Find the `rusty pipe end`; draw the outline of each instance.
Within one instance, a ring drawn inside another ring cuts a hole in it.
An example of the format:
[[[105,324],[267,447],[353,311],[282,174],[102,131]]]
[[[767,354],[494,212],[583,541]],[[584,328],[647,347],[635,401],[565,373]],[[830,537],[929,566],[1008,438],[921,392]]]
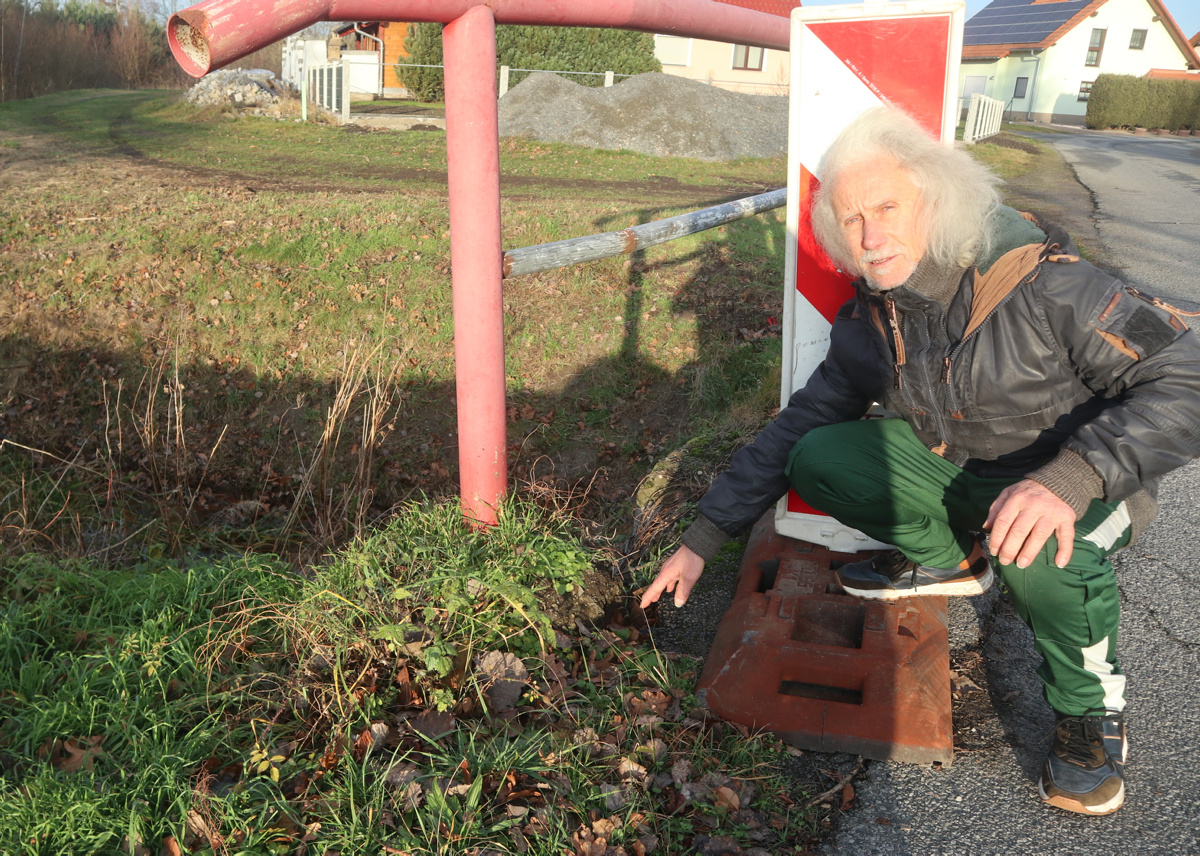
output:
[[[170,17],[167,27],[168,42],[173,55],[183,70],[188,74],[197,78],[203,77],[211,68],[211,55],[208,40],[205,34],[209,27],[208,17],[203,11],[195,9],[186,9]]]

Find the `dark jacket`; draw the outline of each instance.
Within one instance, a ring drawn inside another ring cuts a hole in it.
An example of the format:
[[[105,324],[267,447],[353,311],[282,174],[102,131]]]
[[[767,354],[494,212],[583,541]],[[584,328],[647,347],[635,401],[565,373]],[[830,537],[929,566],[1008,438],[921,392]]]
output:
[[[697,522],[684,534],[684,543],[708,559],[725,539],[756,520],[790,488],[783,474],[786,457],[799,438],[814,427],[861,418],[873,401],[906,420],[927,446],[968,471],[984,477],[1031,477],[1047,485],[1082,513],[1089,492],[1112,503],[1126,499],[1146,510],[1142,527],[1154,513],[1151,496],[1161,476],[1200,455],[1200,346],[1175,311],[1080,260],[1070,239],[1063,231],[1012,228],[1012,209],[1003,209],[993,218],[997,231],[1022,240],[1000,241],[985,260],[966,270],[948,307],[903,285],[882,294],[868,293],[860,282],[857,295],[837,312],[825,360],[772,423],[736,455],[699,504]]]

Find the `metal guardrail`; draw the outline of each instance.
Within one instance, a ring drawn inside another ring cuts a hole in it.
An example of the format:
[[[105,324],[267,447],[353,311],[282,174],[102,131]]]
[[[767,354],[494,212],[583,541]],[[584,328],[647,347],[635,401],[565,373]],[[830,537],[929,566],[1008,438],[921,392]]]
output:
[[[786,187],[765,193],[617,231],[510,250],[503,254],[503,278],[509,278],[629,253],[713,228],[731,222],[784,206],[787,198]]]

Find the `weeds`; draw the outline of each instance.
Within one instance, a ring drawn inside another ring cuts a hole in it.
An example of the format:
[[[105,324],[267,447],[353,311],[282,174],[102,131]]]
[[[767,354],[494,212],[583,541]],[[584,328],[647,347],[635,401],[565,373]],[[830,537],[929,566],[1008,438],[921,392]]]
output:
[[[394,412],[399,374],[394,361],[389,369],[380,367],[384,344],[380,344],[369,350],[357,350],[347,347],[342,376],[332,403],[327,412],[320,440],[313,457],[308,463],[283,529],[284,538],[292,530],[305,511],[310,511],[312,523],[308,529],[315,537],[314,549],[323,550],[351,535],[364,531],[374,496],[375,457],[396,424]],[[360,425],[359,437],[352,446],[353,470],[346,475],[336,470],[341,438],[353,413],[355,401],[361,397],[365,398],[362,412],[355,419]],[[348,481],[339,484],[339,477],[344,475]]]
[[[0,641],[0,852],[68,854],[175,847],[213,853],[684,853],[712,834],[781,854],[803,847],[811,829],[774,773],[778,742],[712,721],[694,706],[695,662],[648,648],[645,628],[618,608],[623,588],[611,572],[645,573],[635,562],[679,522],[664,499],[658,529],[626,539],[628,497],[640,477],[702,427],[723,438],[767,417],[777,384],[762,393],[757,381],[776,364],[783,220],[770,215],[638,255],[505,284],[512,464],[530,479],[487,536],[463,528],[457,503],[439,497],[453,479],[453,395],[442,137],[436,134],[349,134],[333,128],[216,117],[204,122],[155,93],[71,95],[5,106],[6,155],[32,178],[0,189],[0,253],[8,275],[0,294],[0,333],[3,536],[17,560],[0,571],[8,619]],[[641,223],[779,183],[782,161],[705,164],[512,140],[504,143],[506,243],[512,247]],[[659,177],[655,207],[636,208],[649,173]],[[682,508],[702,476],[676,484]],[[283,560],[253,549],[303,557],[302,575]]]
[[[572,639],[544,607],[596,583],[595,558],[568,526],[525,504],[506,505],[494,541],[464,526],[455,502],[408,507],[382,530],[332,557],[304,581],[267,559],[179,564],[158,559],[125,573],[27,556],[13,566],[2,593],[8,605],[0,641],[0,850],[16,854],[114,852],[172,838],[181,849],[250,853],[317,851],[441,853],[684,852],[702,831],[791,853],[810,833],[769,767],[779,748],[774,738],[746,734],[693,711],[693,662],[646,647],[638,629],[617,622]]]

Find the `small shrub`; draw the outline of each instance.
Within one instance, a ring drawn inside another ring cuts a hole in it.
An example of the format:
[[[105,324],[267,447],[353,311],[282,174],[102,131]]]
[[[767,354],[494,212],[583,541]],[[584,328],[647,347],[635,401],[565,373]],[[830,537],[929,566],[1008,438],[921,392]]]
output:
[[[413,98],[426,103],[443,101],[445,97],[443,69],[439,68],[414,67],[418,65],[429,66],[440,66],[443,62],[441,23],[418,23],[410,26],[405,41],[405,49],[408,55],[407,61],[415,65],[400,67],[400,76]]]

